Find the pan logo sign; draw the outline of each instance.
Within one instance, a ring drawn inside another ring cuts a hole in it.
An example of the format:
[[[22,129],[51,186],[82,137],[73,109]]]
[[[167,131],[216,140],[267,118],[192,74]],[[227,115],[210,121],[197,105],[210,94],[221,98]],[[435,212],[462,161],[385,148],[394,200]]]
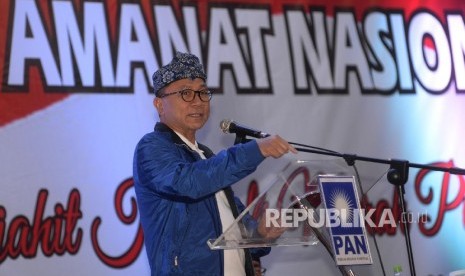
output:
[[[322,199],[326,207],[326,216],[329,220],[329,230],[333,247],[333,252],[337,265],[348,265],[371,264],[372,260],[364,224],[361,213],[360,203],[355,186],[355,181],[353,177],[345,177],[323,176],[319,178],[319,182]],[[353,223],[357,221],[361,223]]]

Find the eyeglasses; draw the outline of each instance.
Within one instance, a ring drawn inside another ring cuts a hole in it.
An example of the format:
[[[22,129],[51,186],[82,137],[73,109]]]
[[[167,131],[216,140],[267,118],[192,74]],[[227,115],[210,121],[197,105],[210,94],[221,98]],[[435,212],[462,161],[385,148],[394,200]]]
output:
[[[202,102],[208,102],[210,101],[212,97],[212,93],[207,89],[201,90],[183,89],[183,90],[167,93],[163,93],[165,94],[158,96],[161,98],[176,94],[180,94],[182,98],[185,102],[191,102],[194,100],[196,93]]]

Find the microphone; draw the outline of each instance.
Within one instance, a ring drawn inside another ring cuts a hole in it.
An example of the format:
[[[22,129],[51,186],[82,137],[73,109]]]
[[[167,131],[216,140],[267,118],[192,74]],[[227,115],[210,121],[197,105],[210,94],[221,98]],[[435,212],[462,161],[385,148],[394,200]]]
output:
[[[232,120],[227,119],[223,119],[220,123],[220,127],[224,133],[235,133],[239,135],[250,136],[250,137],[259,138],[264,138],[270,136],[269,134],[244,126],[242,126]]]

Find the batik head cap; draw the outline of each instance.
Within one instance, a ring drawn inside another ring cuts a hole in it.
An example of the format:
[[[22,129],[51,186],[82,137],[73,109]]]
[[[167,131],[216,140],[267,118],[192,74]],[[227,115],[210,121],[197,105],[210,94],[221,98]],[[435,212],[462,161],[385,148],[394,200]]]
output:
[[[170,63],[158,69],[152,76],[155,96],[158,96],[160,89],[175,81],[188,78],[190,79],[201,78],[205,80],[207,77],[201,64],[198,57],[192,54],[186,53],[176,52],[175,56]]]

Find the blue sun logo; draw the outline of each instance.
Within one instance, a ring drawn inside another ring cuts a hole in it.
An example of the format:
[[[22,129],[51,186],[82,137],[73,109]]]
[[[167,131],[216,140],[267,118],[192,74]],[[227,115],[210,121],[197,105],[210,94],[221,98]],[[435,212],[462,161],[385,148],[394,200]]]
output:
[[[342,224],[352,223],[354,218],[354,212],[355,204],[348,194],[341,189],[334,189],[331,193],[329,199],[329,204],[328,208],[334,209],[338,211],[339,217]]]

